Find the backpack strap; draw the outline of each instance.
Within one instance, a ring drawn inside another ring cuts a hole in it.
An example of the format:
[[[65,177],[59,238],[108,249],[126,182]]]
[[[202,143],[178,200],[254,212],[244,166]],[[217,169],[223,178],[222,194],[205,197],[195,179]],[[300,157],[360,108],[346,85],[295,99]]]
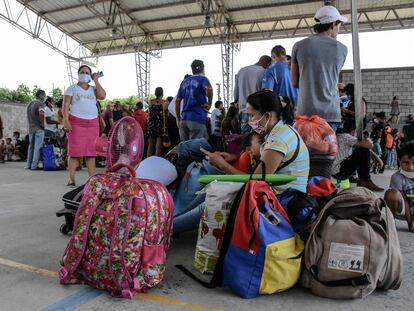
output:
[[[311,266],[309,270],[310,273],[314,279],[323,285],[329,287],[334,287],[353,286],[351,287],[363,286],[371,284],[371,280],[369,274],[365,274],[352,278],[338,280],[328,281],[323,281],[319,279],[317,266]]]
[[[289,165],[296,160],[297,157],[300,151],[300,139],[298,133],[289,125],[288,125],[291,130],[295,133],[297,140],[297,145],[294,153],[291,158],[287,161],[285,162],[277,168],[276,172],[280,171],[281,170]]]
[[[73,233],[70,240],[69,244],[65,252],[63,260],[62,259],[63,266],[59,269],[58,274],[61,284],[67,284],[71,282],[73,273],[77,268],[82,258],[86,248],[87,244],[87,237],[92,217],[97,209],[104,201],[104,199],[98,199],[95,195],[94,201],[91,207],[87,203],[88,199],[88,195],[84,195],[81,202],[80,206],[80,210],[78,210],[74,225]],[[83,228],[82,232],[76,235],[77,228]],[[86,213],[86,217],[81,218],[80,215],[85,215]],[[89,189],[85,190],[88,191]]]

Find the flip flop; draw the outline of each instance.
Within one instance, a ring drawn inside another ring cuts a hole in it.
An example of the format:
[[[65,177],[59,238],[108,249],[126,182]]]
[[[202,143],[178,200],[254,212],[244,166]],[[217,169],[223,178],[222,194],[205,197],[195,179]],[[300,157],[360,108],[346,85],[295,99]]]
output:
[[[76,186],[75,182],[71,182],[69,181],[66,186],[73,188],[77,187]]]

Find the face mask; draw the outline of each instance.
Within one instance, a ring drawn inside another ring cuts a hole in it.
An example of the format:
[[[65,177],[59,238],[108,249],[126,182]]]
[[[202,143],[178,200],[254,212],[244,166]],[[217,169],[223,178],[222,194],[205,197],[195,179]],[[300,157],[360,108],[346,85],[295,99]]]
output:
[[[259,120],[251,121],[248,122],[249,126],[253,129],[252,130],[259,134],[262,134],[264,132],[266,125],[267,127],[267,122],[265,127],[259,123],[263,118],[265,116],[263,115]]]
[[[81,73],[79,74],[78,75],[78,79],[80,83],[89,83],[91,80],[91,78],[89,74],[85,74]]]
[[[409,172],[402,169],[400,171],[401,174],[410,179],[414,179],[414,172]]]

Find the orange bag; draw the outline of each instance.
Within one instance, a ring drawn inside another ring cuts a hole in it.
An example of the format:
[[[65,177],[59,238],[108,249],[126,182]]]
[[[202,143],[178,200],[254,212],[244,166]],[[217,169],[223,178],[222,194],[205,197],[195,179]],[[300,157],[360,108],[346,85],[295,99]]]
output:
[[[322,118],[316,115],[310,117],[304,116],[299,116],[295,117],[294,127],[298,132],[302,138],[308,149],[310,154],[316,154],[336,156],[338,148],[337,145],[336,134],[327,122]]]

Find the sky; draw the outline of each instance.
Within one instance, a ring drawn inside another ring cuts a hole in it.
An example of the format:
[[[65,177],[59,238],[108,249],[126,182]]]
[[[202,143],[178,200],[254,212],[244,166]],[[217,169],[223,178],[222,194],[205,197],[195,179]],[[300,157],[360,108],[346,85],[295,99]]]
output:
[[[14,89],[22,82],[30,87],[37,85],[49,92],[54,86],[63,89],[69,86],[65,61],[63,56],[1,19],[0,20],[0,30],[2,42],[0,49],[0,86]],[[220,45],[215,45],[197,47],[163,50],[161,59],[151,58],[151,94],[157,86],[163,87],[165,96],[176,95],[180,83],[185,74],[191,71],[190,64],[194,58],[203,60],[205,65],[205,72],[216,92],[216,83],[222,83]],[[361,68],[378,68],[414,66],[414,29],[364,33],[360,33]],[[137,94],[137,82],[135,70],[134,54],[100,57],[97,68],[105,73],[101,83],[107,92],[107,98],[121,98]],[[234,75],[242,67],[256,63],[260,55],[269,55],[273,45],[282,44],[289,55],[295,42],[302,38],[293,39],[275,40],[242,43],[240,51],[234,53]],[[353,69],[353,63],[351,34],[338,35],[338,39],[348,47],[348,54],[344,69]]]

